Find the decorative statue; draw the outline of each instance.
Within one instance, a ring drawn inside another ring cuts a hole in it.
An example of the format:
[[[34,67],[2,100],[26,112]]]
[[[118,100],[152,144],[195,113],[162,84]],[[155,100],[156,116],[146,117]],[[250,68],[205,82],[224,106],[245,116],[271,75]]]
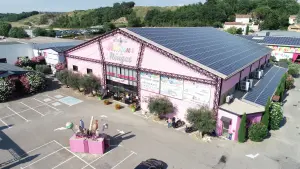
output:
[[[96,131],[98,128],[98,120],[95,120],[95,121],[92,126],[92,129],[93,133],[96,133]]]
[[[84,123],[82,119],[80,121],[80,126],[83,130],[84,126]]]

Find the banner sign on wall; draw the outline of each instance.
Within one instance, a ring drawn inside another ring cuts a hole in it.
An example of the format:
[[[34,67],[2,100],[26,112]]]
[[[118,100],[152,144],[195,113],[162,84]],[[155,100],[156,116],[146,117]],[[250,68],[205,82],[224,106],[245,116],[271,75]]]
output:
[[[159,93],[160,77],[161,76],[149,73],[142,72],[141,71],[140,76],[141,89],[157,93]]]
[[[161,76],[161,83],[160,94],[176,98],[181,99],[182,99],[183,93],[183,80],[179,80],[174,78],[170,78],[163,76]]]
[[[272,51],[271,55],[275,57],[277,62],[278,61],[281,59],[292,59],[293,57],[293,53],[286,53],[278,51]]]
[[[121,79],[116,77],[111,76],[113,77],[110,77],[110,80],[120,83],[129,85],[127,84],[129,84],[129,81],[125,79]]]
[[[290,53],[300,53],[300,48],[298,47],[291,47],[277,46],[267,46],[270,48],[274,50],[275,51],[283,52]]]
[[[183,98],[185,100],[198,103],[200,104],[209,106],[211,95],[211,89],[210,87],[206,85],[193,82],[189,81],[184,81],[184,85]]]

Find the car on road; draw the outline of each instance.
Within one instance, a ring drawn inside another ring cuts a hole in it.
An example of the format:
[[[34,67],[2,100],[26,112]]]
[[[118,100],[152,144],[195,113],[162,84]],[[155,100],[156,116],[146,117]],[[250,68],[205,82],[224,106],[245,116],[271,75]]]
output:
[[[136,167],[134,168],[137,169],[165,169],[167,168],[167,164],[164,162],[160,160],[154,159],[149,159],[147,160],[142,162]]]

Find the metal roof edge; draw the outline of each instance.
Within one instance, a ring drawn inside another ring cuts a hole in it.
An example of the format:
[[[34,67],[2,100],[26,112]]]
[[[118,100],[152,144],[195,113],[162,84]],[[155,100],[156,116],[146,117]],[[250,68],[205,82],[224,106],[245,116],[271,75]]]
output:
[[[278,46],[279,45],[289,47],[300,47],[300,45],[292,45],[278,44],[273,44],[265,43],[261,43],[261,44],[273,46]]]
[[[192,64],[212,73],[213,74],[224,79],[225,79],[229,76],[227,76],[215,70],[208,67],[193,60],[188,58],[187,57],[172,50],[163,46],[148,39],[131,31],[126,28],[119,28],[119,29],[136,37],[142,40],[158,47],[165,51],[178,57]]]

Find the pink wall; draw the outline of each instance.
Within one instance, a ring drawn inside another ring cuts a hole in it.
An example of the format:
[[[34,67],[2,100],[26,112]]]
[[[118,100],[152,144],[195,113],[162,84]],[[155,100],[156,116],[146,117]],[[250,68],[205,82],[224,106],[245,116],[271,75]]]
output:
[[[94,42],[96,43],[93,43],[89,45],[82,48],[80,48],[76,50],[69,53],[69,55],[77,56],[81,57],[94,59],[99,60],[101,60],[101,56],[98,42]]]
[[[102,45],[105,61],[126,65],[132,66],[136,66],[139,52],[140,50],[140,45],[139,43],[124,36],[120,34],[117,34],[113,36],[110,36],[102,41]]]
[[[256,114],[251,114],[247,115],[247,121],[248,119],[251,123],[251,124],[255,123],[259,123],[260,122],[262,117],[262,113],[254,113]]]
[[[230,78],[224,81],[223,82],[222,87],[221,94],[223,94],[236,85],[236,83],[238,83],[240,79],[239,80],[240,76],[240,73],[238,73],[236,74]]]
[[[82,74],[87,74],[87,68],[92,69],[94,75],[101,79],[104,78],[101,76],[103,76],[102,72],[103,72],[102,64],[98,63],[85,61],[76,59],[70,58],[67,57],[67,65],[69,70],[73,70],[73,65],[79,66],[78,67],[78,72]]]
[[[170,97],[168,97],[175,107],[176,107],[176,111],[174,112],[175,116],[186,121],[186,113],[188,108],[196,108],[200,107],[200,105],[194,102],[191,102],[183,100]],[[148,111],[148,107],[147,109],[148,104],[147,102],[150,97],[157,96],[167,97],[168,96],[166,96],[148,91],[144,90],[141,90],[141,107],[143,111]],[[214,97],[215,87],[213,86],[208,85],[206,86],[211,87],[211,95],[210,102],[208,107],[211,109],[213,109],[214,101]]]
[[[242,79],[249,75],[250,71],[250,66],[248,67],[242,71],[241,79]]]
[[[221,121],[221,117],[223,116],[231,119],[231,123],[229,127],[229,133],[232,133],[232,138],[233,140],[237,140],[239,126],[240,124],[240,117],[237,115],[232,114],[225,111],[219,109],[218,112],[217,124],[217,128],[216,131],[219,136],[223,135],[222,134],[223,126],[223,122]]]
[[[263,65],[265,63],[266,57],[262,57],[264,58],[260,59],[260,65]]]
[[[140,67],[165,72],[183,75],[187,76],[194,77],[198,78],[211,80],[212,79],[195,71],[189,68],[184,66],[173,60],[149,48],[146,48],[144,52],[142,63]]]
[[[259,60],[257,61],[256,62],[252,64],[251,71],[252,72],[253,72],[258,68],[259,64]]]

